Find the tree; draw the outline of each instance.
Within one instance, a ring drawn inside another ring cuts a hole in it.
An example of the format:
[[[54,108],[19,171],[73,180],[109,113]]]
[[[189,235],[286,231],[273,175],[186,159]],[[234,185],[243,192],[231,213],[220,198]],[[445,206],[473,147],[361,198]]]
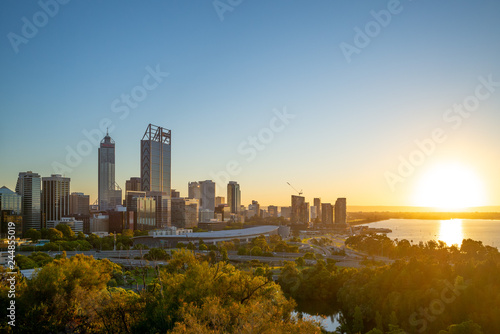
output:
[[[221,247],[220,250],[221,255],[222,257],[222,261],[226,262],[227,261],[229,260],[228,255],[227,249],[225,247]]]
[[[134,231],[133,231],[130,229],[124,229],[122,232],[122,236],[126,237],[130,237],[130,238],[134,237]]]
[[[304,257],[299,257],[295,259],[295,261],[297,265],[297,266],[302,267],[306,264],[305,263]]]
[[[55,242],[54,241],[63,239],[63,234],[60,230],[53,228],[49,228],[47,232],[48,237],[51,242]]]
[[[69,226],[65,224],[58,224],[55,228],[63,233],[63,235],[64,239],[68,240],[72,240],[75,239],[75,234]]]
[[[144,257],[146,259],[152,261],[165,260],[169,259],[169,256],[165,250],[161,248],[151,248],[148,252]]]
[[[461,324],[457,324],[451,325],[447,328],[447,331],[443,330],[442,330],[437,334],[483,334],[483,332],[480,326],[472,321],[468,320],[470,321],[462,322]]]
[[[34,242],[36,243],[40,238],[41,240],[41,232],[36,230],[32,228],[31,228],[27,230],[25,234],[25,238],[29,238],[30,239]]]
[[[261,256],[263,255],[263,251],[262,251],[261,247],[257,246],[255,246],[251,249],[250,254],[253,256]]]
[[[361,309],[358,305],[357,307],[356,305],[353,317],[353,326],[352,331],[355,333],[363,333],[364,329],[363,318]]]

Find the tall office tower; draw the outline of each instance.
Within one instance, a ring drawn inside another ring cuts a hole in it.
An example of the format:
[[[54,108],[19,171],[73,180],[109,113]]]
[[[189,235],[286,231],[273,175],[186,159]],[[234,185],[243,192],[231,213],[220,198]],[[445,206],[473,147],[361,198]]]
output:
[[[181,198],[172,198],[172,225],[179,228],[192,228],[197,226],[199,218],[199,200],[195,199]]]
[[[171,189],[171,198],[180,198],[180,192],[178,191],[175,190],[177,189]]]
[[[90,199],[89,195],[86,195],[82,193],[77,192],[73,192],[70,196],[70,215],[89,215],[90,213],[89,209],[90,203]]]
[[[322,210],[321,199],[322,198],[314,198],[314,207],[316,207],[316,216],[321,222],[322,217],[321,208]]]
[[[70,178],[63,177],[58,174],[53,174],[49,177],[42,177],[42,198],[41,202],[42,206],[43,222],[52,221],[60,221],[62,217],[67,217],[70,213]]]
[[[308,205],[305,201],[305,197],[301,196],[292,195],[291,198],[291,205],[292,209],[291,216],[291,222],[294,223],[307,223],[309,222]]]
[[[333,207],[331,203],[322,203],[322,207],[321,209],[322,215],[321,219],[322,223],[327,224],[333,224]]]
[[[139,177],[132,177],[128,180],[126,180],[125,189],[125,191],[141,191],[141,178]]]
[[[115,143],[107,133],[101,142],[98,151],[98,198],[99,210],[103,211],[107,210],[114,209],[116,205],[122,205],[122,196],[121,189],[116,187],[115,176]]]
[[[39,174],[30,171],[26,172],[20,172],[19,175],[16,186],[16,193],[22,196],[23,232],[31,228],[38,230],[42,229],[41,228],[41,179]]]
[[[172,131],[155,125],[149,124],[141,141],[141,190],[146,192],[148,197],[154,197],[156,204],[156,220],[157,228],[165,228],[171,225],[171,132]]]
[[[200,186],[199,182],[189,182],[188,185],[188,197],[192,199],[196,199],[200,200],[201,199],[201,195]]]
[[[215,204],[216,208],[221,205],[226,204],[225,201],[225,197],[217,196],[215,200]]]
[[[268,212],[270,217],[277,218],[278,216],[278,207],[276,206],[271,205],[269,206],[268,207]]]
[[[216,184],[212,180],[199,181],[201,198],[200,201],[200,222],[207,222],[214,218],[215,206],[215,190]]]
[[[345,225],[347,221],[346,204],[346,198],[339,198],[336,200],[335,207],[335,224]]]
[[[16,223],[16,232],[22,232],[22,196],[4,186],[0,188],[0,238],[7,237],[8,227],[8,223],[12,222]]]
[[[227,186],[227,194],[228,204],[230,208],[230,213],[237,214],[239,213],[239,211],[241,204],[241,195],[240,186],[237,182],[233,181],[230,181]]]

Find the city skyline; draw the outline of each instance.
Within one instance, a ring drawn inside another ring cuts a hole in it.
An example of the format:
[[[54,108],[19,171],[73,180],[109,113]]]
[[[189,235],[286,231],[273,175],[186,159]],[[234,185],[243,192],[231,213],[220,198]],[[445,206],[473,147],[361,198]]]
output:
[[[265,205],[290,206],[290,195],[296,195],[286,182],[301,190],[310,204],[315,196],[330,204],[340,197],[348,197],[349,205],[424,206],[452,207],[457,198],[441,203],[438,199],[451,193],[437,191],[432,199],[427,184],[435,184],[436,175],[445,180],[450,169],[455,171],[440,186],[468,194],[461,205],[490,206],[500,205],[499,134],[495,126],[500,123],[500,72],[498,63],[500,48],[495,41],[500,29],[495,13],[500,11],[500,4],[492,0],[479,3],[433,3],[429,1],[381,1],[351,4],[320,1],[313,4],[248,1],[221,15],[210,3],[156,3],[146,6],[130,2],[70,2],[59,6],[57,12],[20,44],[11,41],[13,34],[23,37],[23,25],[44,9],[37,3],[6,2],[2,5],[0,31],[4,37],[0,45],[3,96],[0,100],[0,155],[0,185],[14,190],[19,172],[33,171],[43,177],[58,174],[71,178],[71,190],[90,195],[91,204],[97,199],[98,147],[107,130],[116,143],[116,181],[123,190],[127,179],[140,176],[140,138],[149,123],[162,125],[173,131],[171,187],[187,197],[188,181],[213,180],[217,185],[216,196],[225,196],[228,181],[236,181],[242,187],[241,202],[247,206],[254,199]]]

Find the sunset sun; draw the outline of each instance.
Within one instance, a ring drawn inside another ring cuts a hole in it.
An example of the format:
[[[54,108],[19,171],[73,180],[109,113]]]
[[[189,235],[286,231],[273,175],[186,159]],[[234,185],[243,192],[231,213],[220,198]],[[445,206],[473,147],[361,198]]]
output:
[[[465,165],[458,163],[448,163],[435,166],[427,171],[418,182],[416,190],[414,203],[418,206],[431,207],[444,211],[455,211],[469,207],[481,206],[485,205],[486,199],[483,183],[477,174],[471,169]]]

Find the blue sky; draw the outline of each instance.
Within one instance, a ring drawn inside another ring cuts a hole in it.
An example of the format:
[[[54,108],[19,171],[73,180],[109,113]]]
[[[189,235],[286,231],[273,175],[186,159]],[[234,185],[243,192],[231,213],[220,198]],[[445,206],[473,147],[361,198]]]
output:
[[[264,204],[288,205],[292,191],[287,182],[302,190],[309,201],[318,195],[324,202],[347,196],[349,205],[412,205],[411,199],[420,178],[436,164],[458,160],[477,173],[486,185],[487,205],[500,205],[500,130],[500,89],[492,93],[456,131],[442,120],[446,110],[473,94],[481,76],[500,81],[500,3],[496,1],[401,1],[388,24],[370,38],[370,43],[347,61],[340,47],[341,43],[355,44],[355,27],[363,30],[374,18],[370,11],[386,10],[395,1],[243,1],[219,17],[212,1],[72,1],[59,5],[58,11],[15,51],[8,34],[23,35],[24,16],[30,23],[44,17],[39,2],[6,0],[0,4],[0,90],[0,185],[14,188],[19,171],[32,170],[46,176],[54,173],[53,162],[65,163],[68,146],[74,149],[86,139],[81,131],[99,129],[99,122],[108,118],[114,127],[110,134],[116,142],[116,178],[121,188],[130,176],[140,176],[139,143],[148,123],[172,129],[172,186],[186,196],[188,181],[211,179],[231,161],[238,161],[240,169],[230,178],[241,183],[243,204],[255,199]],[[414,141],[426,139],[436,127],[444,127],[449,137],[410,175],[393,187],[388,184],[386,174],[398,170],[399,156],[408,157],[416,148]],[[71,190],[90,194],[93,202],[97,194],[97,149],[94,145],[91,152],[65,174],[72,179]],[[141,86],[146,75],[156,67],[169,74],[122,120],[112,107],[113,101]],[[286,110],[295,117],[270,139],[250,162],[237,148],[267,129],[277,110]],[[218,195],[227,196],[223,186],[217,189]]]

